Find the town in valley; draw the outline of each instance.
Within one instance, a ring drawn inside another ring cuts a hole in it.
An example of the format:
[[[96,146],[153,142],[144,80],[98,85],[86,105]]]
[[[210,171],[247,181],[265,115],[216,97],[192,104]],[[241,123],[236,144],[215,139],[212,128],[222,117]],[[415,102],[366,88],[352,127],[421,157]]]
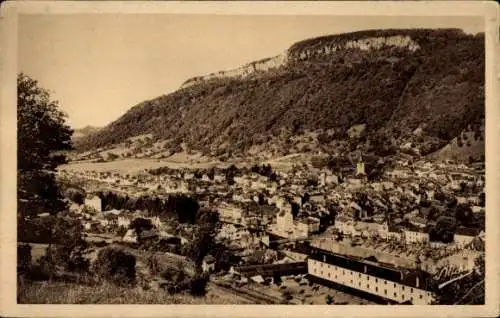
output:
[[[485,192],[484,33],[471,34],[456,28],[364,30],[306,39],[292,45],[283,54],[229,70],[188,79],[173,93],[140,103],[104,127],[68,128],[50,94],[29,73],[18,75],[18,303],[155,304],[432,305],[485,304]]]
[[[168,206],[168,201],[195,197],[194,208],[218,213],[220,228],[214,239],[232,254],[219,264],[216,255],[206,254],[201,263],[203,271],[210,273],[211,285],[258,303],[281,303],[283,299],[296,304],[315,304],[336,303],[361,304],[382,302],[424,304],[434,304],[440,289],[478,270],[476,261],[484,255],[484,164],[435,163],[403,156],[376,181],[369,181],[361,154],[336,172],[309,164],[274,167],[267,163],[242,166],[231,164],[194,169],[166,166],[141,170],[134,172],[72,169],[72,163],[59,170],[60,178],[86,189],[82,204],[72,202],[68,212],[82,223],[88,241],[122,245],[155,253],[182,254],[183,246],[190,242],[195,225],[181,224],[154,206]],[[451,209],[463,218],[453,232],[446,232],[450,216]],[[149,220],[152,227],[139,233],[129,225],[137,219]],[[150,280],[151,288],[159,288],[161,281]],[[476,219],[480,220],[472,226],[461,225]],[[136,208],[139,200],[145,208]]]

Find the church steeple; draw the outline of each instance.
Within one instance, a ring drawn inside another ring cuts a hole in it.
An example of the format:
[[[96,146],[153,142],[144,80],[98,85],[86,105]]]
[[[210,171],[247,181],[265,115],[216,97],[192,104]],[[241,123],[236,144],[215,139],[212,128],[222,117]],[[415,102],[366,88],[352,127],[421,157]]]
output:
[[[356,166],[356,176],[361,175],[366,175],[365,170],[365,165],[363,161],[362,155],[360,155],[359,159]]]

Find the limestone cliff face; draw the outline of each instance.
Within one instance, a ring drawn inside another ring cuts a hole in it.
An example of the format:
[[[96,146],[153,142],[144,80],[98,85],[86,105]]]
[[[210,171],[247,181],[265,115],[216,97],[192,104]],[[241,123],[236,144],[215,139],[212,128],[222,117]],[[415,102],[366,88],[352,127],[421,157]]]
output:
[[[397,48],[406,49],[411,52],[414,52],[420,48],[417,42],[413,41],[409,36],[394,35],[394,36],[370,37],[345,41],[338,41],[334,38],[321,45],[317,48],[302,48],[292,51],[290,59],[297,60],[306,60],[311,57],[319,55],[322,56],[326,56],[342,50],[356,49],[358,50],[365,51],[378,50],[392,47]]]
[[[193,85],[200,84],[213,79],[234,78],[243,78],[256,73],[263,73],[274,70],[286,65],[290,61],[305,61],[312,57],[320,56],[325,57],[339,51],[354,50],[368,51],[384,49],[393,47],[398,48],[405,49],[413,53],[420,48],[417,42],[413,41],[410,36],[394,35],[392,36],[369,37],[351,40],[338,41],[338,38],[333,37],[328,41],[315,48],[308,47],[292,50],[288,50],[281,54],[274,57],[264,59],[247,64],[239,68],[219,72],[192,78],[183,83],[181,88],[185,88]]]
[[[287,56],[286,52],[284,53],[273,57],[260,60],[249,63],[241,67],[234,69],[224,71],[220,71],[216,73],[212,73],[205,76],[201,76],[192,78],[188,80],[182,84],[181,88],[185,88],[193,85],[200,84],[207,81],[214,79],[231,78],[243,78],[252,74],[260,72],[264,72],[276,69],[286,64],[287,60]]]

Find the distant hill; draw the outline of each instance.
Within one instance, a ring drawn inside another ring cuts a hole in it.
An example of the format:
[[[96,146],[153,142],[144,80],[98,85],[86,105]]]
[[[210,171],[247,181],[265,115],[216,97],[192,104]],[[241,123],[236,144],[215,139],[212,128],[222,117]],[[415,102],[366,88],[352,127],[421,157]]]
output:
[[[485,149],[485,142],[484,125],[482,125],[480,130],[478,131],[465,130],[444,147],[432,155],[437,159],[444,160],[449,159],[460,162],[465,162],[484,161]]]
[[[93,133],[95,133],[102,129],[102,127],[96,127],[88,125],[83,128],[77,129],[74,130],[73,135],[72,137],[73,141],[86,137]]]
[[[451,142],[465,130],[480,133],[484,116],[484,34],[471,35],[457,29],[393,29],[389,30],[371,30],[309,39],[293,45],[281,55],[251,63],[238,68],[189,79],[175,92],[138,104],[108,126],[79,140],[76,145],[82,152],[124,143],[130,137],[150,134],[153,142],[164,141],[163,148],[171,152],[196,151],[208,156],[231,157],[265,154],[270,157],[302,152],[336,152],[360,150],[386,156],[401,151],[419,156],[435,153]],[[478,160],[484,152],[479,148],[472,153]]]

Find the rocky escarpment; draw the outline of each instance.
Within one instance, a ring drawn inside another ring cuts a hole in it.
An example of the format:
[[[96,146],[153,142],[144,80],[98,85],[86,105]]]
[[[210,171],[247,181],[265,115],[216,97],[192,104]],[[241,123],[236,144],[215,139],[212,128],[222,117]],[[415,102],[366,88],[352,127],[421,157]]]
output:
[[[116,121],[79,143],[79,149],[90,149],[124,141],[128,137],[151,133],[155,139],[169,140],[166,146],[176,150],[181,142],[191,149],[212,155],[246,153],[257,146],[263,151],[272,151],[275,155],[304,150],[296,147],[297,143],[307,144],[310,151],[339,149],[338,141],[347,141],[350,147],[365,147],[369,150],[397,147],[411,143],[419,154],[430,153],[445,145],[468,127],[473,130],[480,126],[484,115],[484,34],[471,35],[455,29],[431,30],[373,30],[321,37],[298,42],[277,57],[248,64],[235,70],[216,73],[189,80],[177,91],[137,105]],[[365,134],[352,139],[347,132],[354,125],[363,125]],[[307,136],[299,142],[295,136]],[[414,130],[420,131],[417,137],[413,134]]]
[[[180,88],[186,88],[190,86],[204,83],[204,82],[216,79],[233,78],[243,78],[249,76],[253,74],[275,70],[282,66],[286,64],[288,56],[286,52],[274,57],[263,59],[258,61],[252,62],[241,67],[231,70],[221,71],[203,76],[196,77],[189,79],[182,84]]]
[[[344,51],[349,49],[366,51],[377,50],[388,48],[402,48],[407,50],[413,52],[419,49],[419,45],[408,36],[398,35],[391,35],[388,33],[378,36],[362,37],[358,39],[343,39],[339,41],[338,37],[323,38],[319,40],[320,44],[312,47],[303,43],[298,43],[283,53],[274,57],[264,59],[249,63],[241,67],[231,70],[221,71],[203,76],[196,77],[189,79],[182,84],[181,88],[185,88],[194,85],[200,84],[214,79],[237,78],[243,78],[252,75],[275,70],[286,65],[288,61],[304,61],[316,56],[327,56],[338,51]]]

